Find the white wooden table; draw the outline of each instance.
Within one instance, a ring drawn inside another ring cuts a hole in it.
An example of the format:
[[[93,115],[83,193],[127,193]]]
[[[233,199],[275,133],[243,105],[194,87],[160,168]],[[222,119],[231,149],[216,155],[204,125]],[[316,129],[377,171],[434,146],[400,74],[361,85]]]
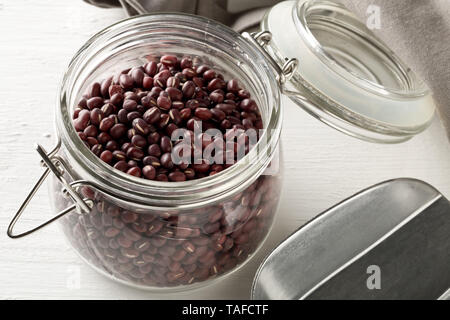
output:
[[[212,286],[191,292],[166,295],[136,290],[113,282],[96,273],[83,263],[65,241],[57,225],[53,225],[23,239],[11,240],[6,235],[6,228],[13,214],[41,172],[33,146],[36,141],[50,149],[55,140],[53,132],[53,113],[58,84],[72,55],[92,34],[124,16],[121,9],[104,10],[87,5],[80,0],[64,1],[37,0],[31,1],[0,0],[0,233],[0,299],[49,299],[53,298],[72,299],[149,299],[164,298],[243,299],[248,298],[253,275],[262,258],[276,244],[312,217],[339,201],[368,186],[394,177],[415,177],[429,182],[450,199],[450,146],[437,118],[428,130],[410,141],[399,145],[380,145],[363,142],[346,136],[320,123],[288,101],[285,106],[285,118],[283,136],[286,174],[280,209],[272,232],[264,247],[254,259],[245,267],[225,280]],[[29,227],[51,215],[45,189],[31,204],[21,228]]]

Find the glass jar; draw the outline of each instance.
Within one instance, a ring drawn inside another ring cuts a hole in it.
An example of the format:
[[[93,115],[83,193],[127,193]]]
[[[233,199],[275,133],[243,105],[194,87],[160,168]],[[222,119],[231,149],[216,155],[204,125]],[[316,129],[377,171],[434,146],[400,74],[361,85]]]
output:
[[[400,60],[345,8],[333,1],[321,0],[283,1],[268,11],[258,32],[238,34],[229,28],[206,18],[182,14],[154,14],[138,16],[116,23],[93,36],[73,58],[63,80],[56,110],[56,129],[59,140],[55,149],[49,152],[38,146],[46,170],[13,219],[8,229],[8,236],[17,238],[29,234],[59,218],[65,234],[77,251],[92,267],[116,280],[142,288],[170,290],[182,290],[209,283],[241,267],[263,243],[273,222],[280,196],[282,165],[279,156],[282,112],[281,95],[285,94],[306,111],[325,123],[347,134],[373,142],[392,143],[406,140],[427,128],[435,111],[429,90]],[[226,78],[237,78],[251,93],[260,108],[264,129],[256,146],[242,159],[228,169],[209,177],[185,182],[160,182],[141,179],[123,173],[102,162],[82,143],[72,125],[72,112],[89,84],[131,66],[139,65],[163,54],[194,57],[195,63],[205,63],[221,71]],[[51,171],[50,193],[56,216],[38,227],[18,235],[13,233],[14,226],[32,197]]]
[[[273,69],[266,61],[260,50],[226,27],[203,18],[178,14],[158,14],[131,18],[110,26],[90,39],[73,58],[64,77],[56,110],[56,131],[60,141],[56,149],[48,153],[38,147],[48,169],[54,169],[49,186],[54,211],[64,213],[60,220],[64,233],[81,257],[97,270],[113,279],[142,288],[161,289],[184,289],[207,283],[241,267],[261,245],[269,232],[278,203],[281,186],[281,170],[278,154],[282,115],[279,89]],[[131,66],[141,65],[151,59],[166,54],[194,57],[194,63],[206,64],[220,71],[226,79],[235,78],[250,92],[258,104],[265,129],[258,142],[245,157],[229,168],[212,176],[183,182],[162,182],[137,178],[120,171],[103,162],[89,150],[79,138],[72,124],[72,113],[88,85]]]
[[[344,133],[367,141],[381,143],[396,143],[406,141],[426,129],[432,121],[435,110],[435,105],[430,91],[422,80],[418,78],[410,68],[360,21],[339,2],[327,0],[300,0],[280,2],[268,11],[261,23],[259,37],[270,57],[282,66],[286,57],[297,59],[298,67],[282,91],[303,109],[324,123]]]

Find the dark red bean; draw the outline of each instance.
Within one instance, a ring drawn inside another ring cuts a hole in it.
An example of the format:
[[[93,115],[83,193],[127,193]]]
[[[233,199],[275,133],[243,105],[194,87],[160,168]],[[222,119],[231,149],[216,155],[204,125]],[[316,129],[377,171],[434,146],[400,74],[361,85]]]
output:
[[[149,62],[144,66],[145,73],[152,77],[156,74],[157,70],[157,63],[153,61]]]
[[[114,124],[111,128],[109,132],[112,138],[117,139],[121,138],[127,132],[127,128],[124,124],[120,123],[116,124]],[[104,120],[106,120],[105,118]]]
[[[129,147],[126,153],[127,157],[130,159],[138,161],[141,160],[144,156],[144,152],[140,149],[136,147]]]
[[[101,95],[101,87],[100,83],[96,82],[93,83],[93,84],[89,86],[88,91],[88,98],[97,97]]]
[[[147,139],[148,143],[150,144],[154,144],[159,142],[160,140],[160,134],[157,132],[152,132],[154,133],[150,133]]]
[[[188,57],[185,57],[181,59],[180,65],[181,69],[190,68],[192,68],[193,64],[192,59]]]
[[[143,118],[147,123],[152,124],[153,124],[159,121],[160,120],[161,112],[157,107],[152,107],[152,108],[148,110],[144,113]]]
[[[174,131],[178,129],[178,126],[174,123],[169,123],[166,128],[166,131],[167,135],[171,137]]]
[[[202,163],[198,164],[193,163],[193,168],[196,172],[201,173],[207,173],[209,171],[210,167],[210,166],[206,161],[202,160]]]
[[[99,127],[99,129],[104,132],[106,132],[110,130],[114,125],[114,120],[113,120],[110,118],[105,118],[100,122]],[[81,116],[81,113],[80,114]]]
[[[123,90],[121,86],[120,88],[120,85],[111,85],[108,90],[109,97],[111,97],[111,100],[114,95],[121,95],[123,94]]]
[[[103,151],[100,155],[100,159],[105,162],[109,164],[109,162],[110,164],[113,158],[113,155],[111,151],[107,150]]]
[[[100,91],[101,95],[105,98],[109,98],[110,97],[109,93],[109,89],[112,83],[112,77],[110,77],[102,81],[100,88]]]
[[[218,92],[215,91],[213,92],[209,95],[209,97],[214,103],[222,103],[224,101],[224,97],[223,93]]]
[[[111,140],[106,143],[106,147],[104,147],[108,150],[112,151],[112,152],[116,150],[117,150],[118,146],[117,142],[115,140]],[[110,137],[109,134],[108,136]]]
[[[244,118],[242,121],[242,125],[244,126],[246,130],[249,129],[253,128],[253,124],[252,120],[251,120],[248,118]]]
[[[232,79],[227,82],[227,90],[230,92],[235,93],[239,91],[240,90],[238,82],[238,80],[234,79]]]
[[[141,175],[141,169],[138,167],[133,167],[129,169],[128,169],[126,173],[133,176],[138,177],[142,176]]]
[[[171,137],[174,131],[178,129],[178,126],[177,125],[173,123],[169,123],[166,128],[165,130],[167,134],[167,135]]]
[[[236,107],[235,106],[231,104],[221,103],[216,105],[216,108],[224,112],[225,114],[230,115]]]
[[[137,107],[137,102],[134,100],[130,99],[126,99],[123,103],[123,109],[127,111],[128,112],[135,111]]]
[[[104,118],[104,114],[102,110],[98,108],[94,108],[90,113],[90,123],[93,125],[98,126],[103,118]]]
[[[86,141],[90,147],[94,146],[94,145],[98,144],[98,140],[96,138],[92,137],[87,137],[85,134],[86,137]]]
[[[103,106],[104,102],[103,98],[96,96],[93,97],[87,100],[87,107],[91,110],[95,109],[96,108],[100,108]]]
[[[132,77],[127,74],[121,74],[119,78],[119,82],[122,88],[127,89],[129,89],[133,87],[134,82],[132,78]]]
[[[142,115],[143,114],[137,111],[133,111],[127,114],[127,122],[125,123],[133,123],[133,120],[140,118]]]
[[[150,129],[147,123],[144,119],[140,118],[137,118],[132,121],[133,128],[136,132],[138,134],[145,136],[150,132]]]
[[[204,87],[204,80],[202,78],[198,77],[193,77],[192,80],[195,84],[196,86],[200,88]]]
[[[217,77],[215,76],[217,75],[215,71],[211,69],[208,70],[203,73],[203,78],[204,80],[209,82],[210,81]]]
[[[225,119],[226,115],[223,111],[217,108],[211,108],[210,111],[214,120],[221,122],[222,121]]]
[[[143,158],[143,164],[146,165],[151,165],[156,168],[160,167],[161,166],[161,162],[160,161],[157,157],[151,156],[147,156]]]
[[[75,129],[78,131],[82,131],[88,126],[90,119],[90,112],[87,110],[81,110],[78,115],[77,119],[75,119],[74,124]]]
[[[115,168],[123,172],[126,172],[128,169],[128,165],[126,161],[122,160],[119,161],[114,164],[114,168]]]
[[[161,165],[165,168],[168,169],[172,169],[174,165],[172,161],[171,154],[172,153],[165,153],[161,156],[160,161]]]
[[[168,176],[169,180],[172,181],[177,182],[186,181],[186,176],[183,172],[179,171],[174,171],[176,172],[171,172]]]
[[[197,73],[197,74],[201,75],[206,71],[210,69],[207,65],[201,65],[195,68]]]
[[[153,86],[153,78],[148,76],[144,76],[142,83],[142,87],[145,89],[151,89]]]
[[[184,108],[180,110],[179,115],[181,120],[185,121],[189,119],[191,115],[191,109],[189,108]]]
[[[106,228],[105,235],[106,237],[111,238],[115,237],[116,236],[120,233],[120,230],[112,227],[111,227],[107,229]]]
[[[115,112],[117,108],[111,103],[105,103],[101,108],[102,113],[103,111],[104,117],[108,117],[109,116]]]
[[[124,143],[121,147],[121,151],[125,152],[129,149],[128,148],[132,146],[131,143],[128,142]],[[133,130],[135,129],[130,129]]]
[[[161,149],[163,153],[167,153],[171,152],[172,148],[172,143],[171,139],[167,136],[163,136],[160,143]]]
[[[197,74],[193,69],[189,68],[185,68],[182,70],[182,74],[186,76],[188,78],[192,78],[196,76]]]
[[[240,108],[245,111],[252,112],[256,111],[257,110],[257,106],[254,100],[252,99],[247,99],[249,98],[242,100],[239,105]]]
[[[128,117],[128,112],[124,109],[120,109],[118,112],[117,116],[119,121],[120,122],[125,124],[129,122]]]
[[[150,145],[147,152],[149,156],[160,157],[162,153],[159,145],[155,143],[155,144]],[[165,136],[164,138],[166,138]]]
[[[87,139],[86,135],[82,132],[77,132],[80,139],[84,141]]]
[[[91,150],[93,153],[99,157],[100,157],[101,154],[103,150],[103,146],[100,144],[96,144],[92,146]]]
[[[96,137],[98,133],[97,127],[94,125],[90,125],[86,127],[83,132],[88,137]]]
[[[174,76],[180,80],[180,83],[183,83],[187,81],[187,77],[181,72],[176,72]]]
[[[159,96],[157,100],[157,106],[161,109],[166,111],[170,109],[172,103],[170,98],[168,97],[163,96]]]
[[[166,86],[167,79],[171,76],[170,72],[168,70],[165,70],[161,71],[157,74],[154,76],[153,81],[154,86],[158,86],[158,87],[162,88]]]
[[[195,171],[193,169],[189,168],[187,168],[184,172],[187,179],[190,180],[195,178]]]
[[[159,87],[153,87],[149,93],[148,92],[148,96],[154,99],[157,99],[162,91],[163,91],[163,89]]]
[[[174,66],[178,61],[177,57],[173,55],[165,55],[161,57],[160,60],[161,63],[167,66]]]
[[[246,99],[250,98],[250,94],[247,90],[243,89],[242,89],[238,91],[238,94],[239,98],[244,99]]]
[[[183,84],[182,88],[182,92],[184,97],[190,99],[188,98],[192,98],[195,92],[195,83],[192,81],[187,81]]]
[[[182,91],[176,88],[171,87],[167,87],[165,92],[168,94],[172,102],[173,101],[178,101],[182,100],[183,96],[183,95]]]
[[[138,165],[138,164],[137,160],[136,160],[131,159],[127,161],[127,163],[130,168],[133,167],[137,167]]]
[[[142,173],[146,179],[153,180],[156,176],[156,169],[151,165],[147,165],[143,167],[142,172]]]
[[[136,92],[132,91],[128,91],[124,93],[124,100],[135,100],[133,101],[138,102],[140,98]]]
[[[213,115],[209,109],[205,108],[197,108],[195,111],[195,116],[202,120],[206,120],[204,121],[211,119]]]
[[[112,95],[109,103],[115,106],[120,107],[122,105],[123,101],[123,95],[119,93]],[[106,115],[107,113],[102,107],[102,110],[105,114]]]
[[[136,68],[131,71],[131,77],[136,85],[139,87],[142,87],[143,83],[143,81],[145,74],[140,68]]]
[[[225,84],[224,80],[223,80],[219,78],[215,78],[209,82],[207,88],[209,91],[213,91],[217,89],[221,89],[225,87],[226,84]]]
[[[173,77],[169,77],[166,84],[168,88],[169,87],[172,87],[177,88],[180,84],[180,79],[176,77],[172,76]]]
[[[172,108],[175,109],[179,110],[183,108],[184,108],[184,102],[180,101],[172,101]]]
[[[160,117],[159,121],[158,122],[158,126],[160,129],[164,129],[168,124],[170,120],[170,116],[167,114],[162,114]]]

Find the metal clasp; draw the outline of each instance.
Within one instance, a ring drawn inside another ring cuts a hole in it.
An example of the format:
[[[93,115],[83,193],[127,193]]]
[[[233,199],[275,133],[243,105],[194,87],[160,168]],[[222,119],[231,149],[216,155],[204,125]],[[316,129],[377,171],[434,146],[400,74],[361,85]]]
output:
[[[75,191],[74,187],[80,185],[79,181],[74,181],[70,183],[63,176],[67,169],[64,163],[56,154],[59,149],[61,144],[59,139],[57,145],[48,154],[42,146],[38,145],[37,144],[36,149],[42,159],[41,161],[41,165],[46,168],[44,172],[38,180],[20,207],[8,226],[7,235],[12,238],[19,238],[32,233],[40,229],[58,219],[68,213],[76,209],[83,213],[89,213],[93,204],[92,200],[88,199],[84,199]],[[41,186],[51,171],[54,174],[63,187],[63,191],[74,203],[74,204],[64,209],[58,213],[51,219],[32,229],[19,234],[14,234],[13,229],[29,203]]]
[[[262,30],[264,31],[253,33],[243,32],[242,36],[254,44],[262,49],[261,51],[277,72],[277,80],[281,88],[283,88],[285,83],[291,78],[297,69],[298,65],[298,60],[295,58],[284,58],[285,61],[281,67],[277,62],[267,50],[267,46],[270,42],[272,40],[272,36],[271,32]]]

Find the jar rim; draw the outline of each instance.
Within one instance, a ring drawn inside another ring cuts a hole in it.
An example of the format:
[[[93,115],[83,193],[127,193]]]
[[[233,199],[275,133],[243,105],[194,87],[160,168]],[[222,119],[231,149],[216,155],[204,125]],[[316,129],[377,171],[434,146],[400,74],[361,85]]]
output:
[[[405,65],[401,59],[380,40],[341,3],[328,0],[309,0],[307,1],[298,1],[295,9],[294,20],[300,33],[304,38],[306,43],[323,63],[334,72],[340,76],[358,86],[362,86],[365,89],[380,95],[408,99],[419,97],[429,94],[429,89],[425,84],[410,68]],[[382,52],[386,53],[395,65],[398,70],[405,78],[405,87],[401,88],[395,88],[380,84],[373,81],[354,72],[342,64],[339,60],[333,59],[316,37],[310,27],[308,20],[310,14],[315,8],[326,7],[327,10],[332,10],[341,14],[347,20],[345,21],[341,18],[336,20],[336,22],[345,23],[345,27],[350,29]]]
[[[276,150],[281,132],[282,110],[280,103],[281,96],[273,69],[259,50],[253,47],[239,34],[226,26],[208,18],[182,13],[153,13],[128,18],[115,23],[103,29],[90,38],[79,50],[71,60],[60,86],[60,92],[57,103],[56,120],[58,133],[64,146],[67,150],[67,155],[84,174],[80,174],[86,183],[104,193],[108,193],[126,201],[132,201],[146,206],[153,205],[181,208],[189,206],[197,206],[226,197],[229,193],[245,187],[253,181],[252,177],[259,176],[268,165]],[[181,182],[163,182],[138,178],[124,173],[103,162],[86,147],[79,138],[72,124],[71,109],[69,98],[74,82],[79,80],[80,75],[78,71],[91,61],[92,57],[102,49],[105,43],[116,41],[119,36],[123,40],[133,36],[130,31],[139,27],[164,28],[169,21],[171,28],[181,27],[187,28],[204,36],[220,37],[235,44],[241,54],[249,58],[247,62],[252,63],[252,69],[258,77],[264,81],[266,92],[266,102],[270,111],[264,132],[257,144],[253,147],[245,157],[232,166],[212,176]],[[256,163],[251,163],[249,159],[257,159]],[[261,144],[263,140],[267,141],[266,145]]]
[[[431,124],[435,111],[435,107],[431,93],[423,81],[414,74],[373,32],[342,4],[329,0],[293,0],[281,2],[271,8],[261,22],[261,32],[271,32],[271,39],[265,49],[281,67],[288,57],[297,59],[298,67],[287,84],[287,94],[291,100],[313,116],[329,126],[350,136],[370,142],[383,143],[396,143],[406,141],[424,130]]]

